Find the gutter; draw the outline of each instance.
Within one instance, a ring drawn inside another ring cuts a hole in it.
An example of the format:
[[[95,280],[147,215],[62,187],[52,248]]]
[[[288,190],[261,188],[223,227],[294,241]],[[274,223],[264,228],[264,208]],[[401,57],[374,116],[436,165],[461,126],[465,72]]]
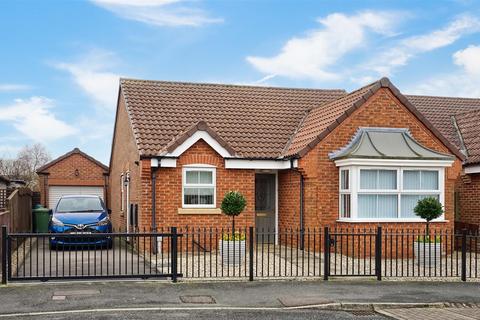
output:
[[[300,178],[300,200],[299,198],[300,204],[300,210],[299,214],[300,224],[300,250],[304,250],[305,235],[304,210],[304,177],[300,170],[296,167],[294,165],[294,160],[299,160],[297,159],[291,158],[290,160],[291,166],[290,166],[292,170],[294,170],[299,174]]]

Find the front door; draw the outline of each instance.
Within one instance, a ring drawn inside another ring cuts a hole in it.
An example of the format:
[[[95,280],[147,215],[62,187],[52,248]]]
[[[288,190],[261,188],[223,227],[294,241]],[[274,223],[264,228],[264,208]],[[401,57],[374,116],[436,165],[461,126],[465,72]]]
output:
[[[273,243],[275,240],[275,225],[276,185],[276,178],[275,174],[256,174],[255,181],[255,201],[256,223],[256,227],[259,233],[260,241]]]

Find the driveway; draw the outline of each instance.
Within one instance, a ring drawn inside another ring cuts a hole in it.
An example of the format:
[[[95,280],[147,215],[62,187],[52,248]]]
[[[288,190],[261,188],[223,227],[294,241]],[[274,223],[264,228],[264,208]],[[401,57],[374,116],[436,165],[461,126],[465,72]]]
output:
[[[63,249],[55,250],[51,250],[47,238],[27,238],[12,255],[12,277],[23,279],[56,277],[54,278],[83,277],[116,276],[139,276],[160,274],[163,270],[168,271],[168,266],[158,261],[158,268],[155,268],[155,261],[148,263],[149,258],[144,258],[138,253],[125,241],[115,240],[112,250],[105,247],[92,247],[88,248],[70,247],[64,247]]]

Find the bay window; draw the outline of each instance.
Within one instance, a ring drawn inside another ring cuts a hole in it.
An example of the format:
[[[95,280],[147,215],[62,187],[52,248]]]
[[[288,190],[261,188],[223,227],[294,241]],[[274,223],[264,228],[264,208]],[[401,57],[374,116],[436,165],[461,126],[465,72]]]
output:
[[[366,220],[370,221],[381,220],[421,220],[415,214],[413,210],[419,200],[429,196],[438,199],[443,205],[444,197],[443,185],[444,177],[444,168],[420,168],[398,167],[381,167],[351,166],[340,168],[339,179],[339,208],[340,219],[351,220]]]
[[[209,167],[184,167],[183,171],[182,202],[182,206],[185,208],[215,208],[216,204],[216,169]]]

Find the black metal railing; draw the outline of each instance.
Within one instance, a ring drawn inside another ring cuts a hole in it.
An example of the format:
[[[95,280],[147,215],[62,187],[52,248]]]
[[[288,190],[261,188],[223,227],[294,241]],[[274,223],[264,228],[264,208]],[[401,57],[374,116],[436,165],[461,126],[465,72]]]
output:
[[[57,234],[7,233],[4,227],[2,235],[2,282],[21,280],[79,279],[104,278],[144,278],[165,277],[176,281],[177,277],[208,279],[220,278],[255,279],[300,278],[360,277],[424,279],[433,278],[457,278],[463,280],[479,278],[480,271],[479,258],[479,235],[468,231],[434,230],[427,236],[423,230],[372,228],[368,229],[352,228],[318,228],[266,230],[253,228],[224,229],[216,228],[184,227],[180,228],[172,227],[148,232],[97,234]],[[90,244],[98,240],[97,246]]]
[[[178,273],[177,266],[178,239],[182,236],[177,233],[176,228],[171,228],[169,233],[153,232],[139,232],[133,233],[117,232],[113,233],[67,234],[39,233],[8,233],[6,227],[2,227],[2,244],[5,252],[2,256],[2,282],[21,280],[82,279],[117,278],[171,278],[174,282],[182,275]],[[152,246],[155,242],[160,248],[157,254],[153,254]]]

